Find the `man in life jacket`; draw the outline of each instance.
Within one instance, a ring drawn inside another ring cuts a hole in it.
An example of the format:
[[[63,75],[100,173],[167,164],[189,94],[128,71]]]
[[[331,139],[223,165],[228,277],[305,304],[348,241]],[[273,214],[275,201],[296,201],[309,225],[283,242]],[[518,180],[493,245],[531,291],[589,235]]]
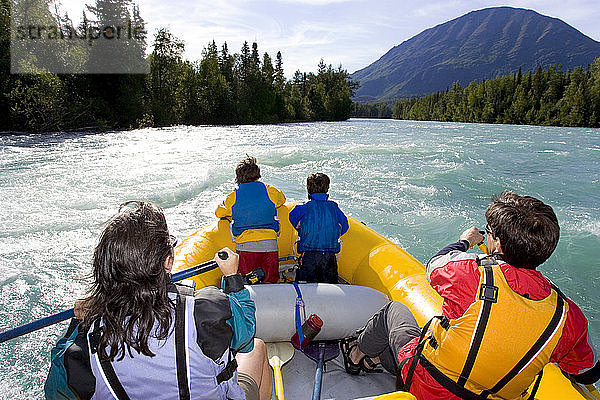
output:
[[[87,297],[75,303],[75,315],[65,335],[51,352],[51,366],[44,388],[46,399],[203,399],[210,400],[245,399],[270,400],[272,380],[264,343],[255,338],[255,305],[237,270],[237,255],[228,249],[223,249],[229,257],[214,257],[223,275],[221,290],[211,286],[194,291],[193,285],[172,282],[171,274],[176,240],[169,233],[162,209],[153,203],[133,201],[125,203],[104,229],[93,256],[93,282]]]
[[[285,203],[285,195],[278,189],[259,181],[261,176],[259,167],[256,162],[256,158],[247,156],[236,167],[236,187],[217,208],[215,213],[217,218],[230,220],[233,239],[236,245],[236,251],[240,256],[239,270],[242,275],[248,274],[258,268],[263,268],[265,275],[264,282],[275,283],[279,280],[279,263],[277,237],[281,228],[277,216],[277,209]]]
[[[416,322],[405,306],[397,302],[392,302],[380,310],[367,324],[354,343],[347,340],[344,345],[346,366],[348,371],[368,370],[379,361],[386,369],[398,372],[398,389],[409,391],[419,399],[522,399],[533,398],[543,367],[554,362],[568,378],[579,384],[591,384],[600,378],[599,354],[592,344],[588,329],[588,322],[579,307],[535,269],[549,258],[556,247],[559,237],[558,221],[552,208],[535,198],[506,191],[493,200],[486,212],[489,256],[480,256],[466,252],[485,238],[474,226],[460,235],[460,240],[445,247],[430,260],[427,266],[427,277],[432,287],[443,297],[442,316],[433,318],[418,334]],[[398,355],[393,364],[388,353]],[[535,382],[529,394],[527,389]]]
[[[301,253],[300,266],[296,276],[297,281],[315,282],[338,283],[338,274],[336,254],[341,250],[339,239],[349,228],[348,219],[335,202],[331,201],[328,194],[330,179],[325,173],[310,173],[307,179],[307,189],[309,201],[297,205],[290,211],[289,219],[292,225],[298,232],[297,251]]]

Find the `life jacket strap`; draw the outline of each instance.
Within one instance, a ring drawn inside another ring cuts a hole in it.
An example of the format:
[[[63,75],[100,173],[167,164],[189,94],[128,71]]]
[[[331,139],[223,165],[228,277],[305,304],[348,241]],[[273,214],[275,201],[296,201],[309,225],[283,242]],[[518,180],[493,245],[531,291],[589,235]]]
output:
[[[494,279],[492,267],[496,263],[494,259],[493,264],[489,263],[484,264],[484,280],[480,290],[480,300],[483,300],[480,318],[475,330],[469,351],[464,365],[457,382],[460,386],[464,387],[471,373],[477,357],[485,332],[491,312],[492,304],[497,303],[498,287],[494,286]]]
[[[425,357],[421,356],[419,360],[420,363],[437,382],[446,389],[458,397],[465,400],[478,400],[487,399],[488,394],[484,392],[479,395],[467,389],[463,386],[454,381],[439,370],[430,362]]]
[[[428,331],[431,324],[435,319],[439,319],[443,322],[448,320],[443,316],[435,316],[429,320],[422,329],[421,332],[416,350],[408,370],[406,378],[404,381],[403,391],[409,392],[412,382],[412,380],[416,366],[422,358],[421,355],[426,342],[425,336]],[[398,374],[401,375],[401,371],[405,361],[403,361],[399,366]]]
[[[300,288],[297,282],[293,281],[292,283],[296,291],[297,296],[295,306],[295,317],[296,329],[300,344],[302,341],[303,336],[302,329],[302,324],[306,319],[305,304],[303,300]],[[302,316],[300,315],[302,311]]]
[[[187,369],[187,350],[185,322],[187,317],[186,308],[186,301],[185,296],[189,296],[193,295],[193,288],[185,286],[177,285],[177,299],[176,308],[175,331],[176,359],[178,384],[179,390],[179,398],[182,400],[189,400],[191,397],[189,387],[189,383]],[[216,376],[217,385],[232,378],[238,366],[237,362],[230,349],[228,362],[225,368]]]
[[[107,358],[105,353],[103,358],[100,353],[98,356],[99,364],[103,374],[106,379],[106,383],[113,394],[116,396],[117,400],[130,400],[130,399],[117,376],[112,364]],[[94,354],[98,352],[98,347],[103,328],[99,326],[100,319],[97,319],[94,323],[94,327],[89,336],[90,351]]]
[[[543,374],[543,368],[538,374],[534,385],[532,389],[532,391],[529,397],[528,396],[528,400],[535,400],[535,394],[536,394],[540,384]]]
[[[187,359],[186,355],[187,351],[186,334],[186,300],[179,287],[178,289],[175,311],[175,333],[176,361],[177,382],[178,380],[179,398],[182,400],[189,400],[190,396],[189,383],[187,371]]]
[[[220,384],[225,381],[230,380],[233,376],[238,366],[236,359],[230,354],[229,360],[226,366],[217,376],[217,384]]]

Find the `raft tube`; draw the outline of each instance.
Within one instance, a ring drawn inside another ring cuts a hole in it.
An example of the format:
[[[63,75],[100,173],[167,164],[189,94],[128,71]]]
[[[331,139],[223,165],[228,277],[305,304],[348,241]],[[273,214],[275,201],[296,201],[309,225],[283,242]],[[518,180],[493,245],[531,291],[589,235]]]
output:
[[[314,340],[335,340],[353,335],[357,329],[362,328],[372,315],[389,302],[388,296],[372,288],[360,286],[319,283],[317,284],[299,284],[305,308],[306,317],[314,313],[321,318],[324,324]],[[295,313],[296,293],[294,286],[290,284],[261,284],[247,287],[256,306],[256,336],[266,342],[288,341],[296,331]]]

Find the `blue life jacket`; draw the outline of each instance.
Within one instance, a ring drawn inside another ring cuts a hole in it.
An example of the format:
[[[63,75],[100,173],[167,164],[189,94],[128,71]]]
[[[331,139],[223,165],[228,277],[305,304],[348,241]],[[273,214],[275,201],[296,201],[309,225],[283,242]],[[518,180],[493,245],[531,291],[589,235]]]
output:
[[[275,205],[271,200],[268,195],[267,189],[264,183],[257,181],[240,184],[235,188],[236,198],[234,205],[232,207],[232,220],[231,227],[233,235],[237,237],[246,230],[251,229],[271,229],[279,233],[280,224],[277,218],[277,211]]]
[[[337,253],[342,249],[338,240],[341,235],[341,227],[338,221],[338,207],[335,202],[327,200],[317,200],[313,198],[305,204],[306,213],[298,226],[299,240],[297,247],[298,252],[313,251],[324,251]]]

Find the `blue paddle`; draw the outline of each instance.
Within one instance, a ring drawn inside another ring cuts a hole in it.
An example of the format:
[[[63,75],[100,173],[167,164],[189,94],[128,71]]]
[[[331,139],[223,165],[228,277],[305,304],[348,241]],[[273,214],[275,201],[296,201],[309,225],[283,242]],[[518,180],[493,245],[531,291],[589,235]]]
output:
[[[0,333],[0,343],[2,343],[9,340],[32,332],[74,317],[74,309],[72,308],[53,315],[40,319],[7,331]],[[172,275],[172,281],[175,282],[179,281],[216,269],[218,265],[215,261],[212,260],[176,273]],[[219,257],[224,260],[228,257],[227,253],[223,251],[218,253]]]
[[[313,388],[312,400],[320,400],[321,396],[322,376],[324,367],[324,363],[335,358],[339,355],[339,346],[337,341],[320,341],[316,342],[311,342],[302,350],[308,357],[317,362],[317,367],[315,373],[315,378]]]

